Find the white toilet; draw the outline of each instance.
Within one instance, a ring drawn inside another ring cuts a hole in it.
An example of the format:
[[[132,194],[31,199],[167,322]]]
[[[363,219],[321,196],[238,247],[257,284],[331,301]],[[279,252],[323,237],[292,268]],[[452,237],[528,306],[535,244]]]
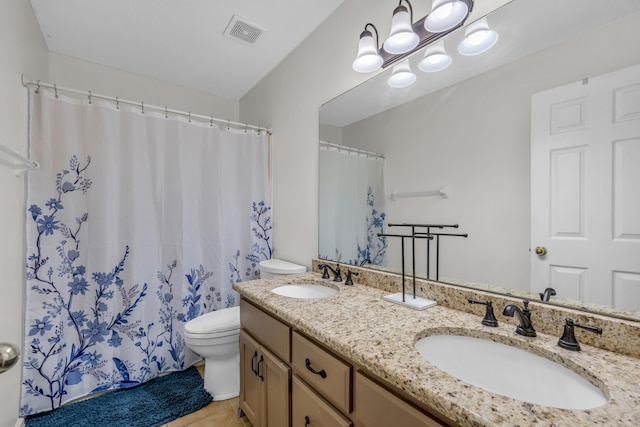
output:
[[[239,396],[240,382],[239,337],[240,329],[240,308],[238,306],[210,312],[185,323],[185,344],[193,351],[204,358],[205,362],[204,377],[204,387],[213,396],[213,400],[224,400]],[[270,259],[259,263],[261,278],[273,277],[281,275],[301,273],[306,271],[307,267],[276,259]]]
[[[300,265],[285,261],[277,259],[270,259],[268,260],[264,260],[259,263],[260,277],[262,279],[273,277],[276,277],[280,275],[285,275],[302,273],[306,272],[306,267]]]
[[[212,395],[214,400],[225,400],[239,395],[240,384],[239,361],[240,307],[236,306],[211,312],[200,316],[186,323],[185,328],[185,344],[193,351],[203,357],[205,361],[204,378],[204,387]]]

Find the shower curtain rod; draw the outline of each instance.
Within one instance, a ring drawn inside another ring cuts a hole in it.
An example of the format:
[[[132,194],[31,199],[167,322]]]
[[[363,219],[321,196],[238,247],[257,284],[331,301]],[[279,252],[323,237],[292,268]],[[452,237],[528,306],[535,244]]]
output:
[[[115,102],[117,104],[125,104],[140,107],[143,113],[145,109],[155,110],[165,113],[165,119],[170,114],[188,117],[190,122],[191,118],[207,121],[213,126],[214,122],[227,125],[227,129],[231,126],[241,129],[251,129],[259,131],[257,132],[265,131],[268,135],[272,135],[272,129],[260,126],[247,124],[224,119],[215,118],[212,116],[206,116],[167,108],[163,107],[145,104],[144,101],[140,102],[123,99],[95,93],[91,91],[86,91],[60,86],[56,84],[46,83],[39,81],[31,81],[22,74],[21,79],[23,87],[36,86],[36,94],[42,88],[53,89],[57,95],[57,91],[63,91],[83,95],[88,97],[90,103],[93,98]]]
[[[367,157],[378,158],[384,159],[384,155],[379,153],[364,150],[351,147],[344,146],[339,144],[323,141],[319,141],[319,146],[327,148],[333,148],[339,151],[343,151],[347,152],[351,154],[363,155]]]

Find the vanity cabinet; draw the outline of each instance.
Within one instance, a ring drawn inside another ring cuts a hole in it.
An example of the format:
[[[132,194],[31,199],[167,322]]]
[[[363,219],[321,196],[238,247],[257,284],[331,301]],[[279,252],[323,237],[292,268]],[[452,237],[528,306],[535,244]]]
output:
[[[331,354],[299,333],[294,331],[292,335],[292,367],[296,374],[343,413],[350,414],[352,407],[352,366]]]
[[[448,426],[411,404],[391,389],[379,383],[356,364],[345,360],[333,352],[243,299],[241,303],[240,363],[241,367],[240,407],[254,427],[387,427],[391,426],[414,427]]]
[[[355,427],[386,427],[390,426],[415,427],[438,427],[447,425],[419,410],[381,385],[370,379],[361,372],[355,372],[355,399]]]
[[[292,388],[292,427],[352,427],[353,423],[328,403],[294,374]]]
[[[282,355],[289,362],[290,346],[290,328],[286,325],[258,309],[241,300],[240,363],[240,407],[254,427],[276,427],[289,426],[291,410],[290,384],[291,378],[291,367],[275,354]],[[260,336],[261,342],[254,338]]]

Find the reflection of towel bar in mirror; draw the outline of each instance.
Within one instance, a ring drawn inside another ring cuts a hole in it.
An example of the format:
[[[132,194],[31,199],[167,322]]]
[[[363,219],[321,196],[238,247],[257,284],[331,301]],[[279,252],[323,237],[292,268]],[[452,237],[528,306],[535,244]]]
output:
[[[20,176],[24,172],[28,170],[32,170],[39,167],[38,163],[32,161],[24,157],[13,150],[9,148],[2,144],[0,144],[0,152],[9,157],[12,162],[14,166],[16,176]]]
[[[438,196],[442,198],[449,198],[450,194],[449,186],[443,185],[437,190],[426,191],[416,192],[409,192],[401,193],[395,190],[391,192],[389,196],[391,200],[395,201],[399,198],[421,197]]]

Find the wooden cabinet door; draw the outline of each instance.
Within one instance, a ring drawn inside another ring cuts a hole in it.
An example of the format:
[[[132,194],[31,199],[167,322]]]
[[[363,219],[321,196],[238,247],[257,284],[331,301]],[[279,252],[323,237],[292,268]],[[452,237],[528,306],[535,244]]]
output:
[[[264,362],[260,364],[259,377],[261,379],[262,395],[262,414],[265,427],[288,427],[290,424],[290,416],[291,404],[289,387],[291,376],[291,369],[284,363],[263,347],[261,353],[260,357],[264,357]]]
[[[352,427],[352,423],[329,404],[296,376],[293,377],[292,398],[293,403],[292,414],[292,427]]]
[[[240,335],[240,379],[241,383],[240,392],[240,407],[254,427],[261,427],[261,388],[262,388],[260,379],[257,375],[258,364],[260,361],[260,351],[259,344],[242,329]]]
[[[356,371],[355,378],[354,402],[355,406],[355,426],[360,427],[387,427],[391,426],[414,427],[439,427],[448,425],[422,412],[392,393],[360,373]]]

